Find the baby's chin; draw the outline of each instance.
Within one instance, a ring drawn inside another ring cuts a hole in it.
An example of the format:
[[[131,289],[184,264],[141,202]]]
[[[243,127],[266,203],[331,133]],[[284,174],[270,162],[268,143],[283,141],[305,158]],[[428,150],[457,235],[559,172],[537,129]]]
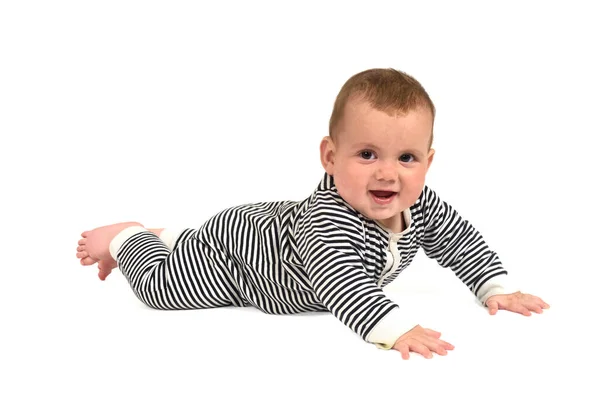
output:
[[[365,213],[363,213],[367,218],[381,222],[392,219],[392,218],[397,217],[402,213],[402,210],[398,209],[393,209],[395,210],[387,210],[373,211],[371,210]]]

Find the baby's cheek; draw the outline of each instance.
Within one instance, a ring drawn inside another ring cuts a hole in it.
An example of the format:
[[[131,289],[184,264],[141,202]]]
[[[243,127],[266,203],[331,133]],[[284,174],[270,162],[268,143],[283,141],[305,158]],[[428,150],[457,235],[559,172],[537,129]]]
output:
[[[340,174],[336,175],[334,179],[336,187],[337,187],[340,194],[345,195],[350,195],[357,190],[357,180],[353,178],[351,174],[343,173],[345,174]]]
[[[357,205],[357,199],[359,195],[358,190],[358,189],[350,184],[346,185],[342,185],[341,187],[338,187],[338,192],[343,199],[349,203],[354,207],[358,206]]]
[[[402,192],[402,196],[401,196],[403,208],[407,208],[411,206],[416,202],[420,195],[422,191],[422,186],[412,186],[410,187],[405,187]]]

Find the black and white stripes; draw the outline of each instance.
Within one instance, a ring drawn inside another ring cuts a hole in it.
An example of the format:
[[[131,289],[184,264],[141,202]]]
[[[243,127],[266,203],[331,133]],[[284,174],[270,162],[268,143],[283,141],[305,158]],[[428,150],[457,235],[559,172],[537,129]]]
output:
[[[442,266],[451,268],[475,295],[489,279],[506,274],[496,254],[488,248],[480,234],[426,186],[419,199],[409,210],[406,233],[392,241],[392,233],[358,213],[339,196],[332,177],[325,174],[317,189],[304,201],[265,202],[229,208],[212,217],[199,228],[184,230],[178,238],[172,251],[154,234],[146,231],[136,233],[124,241],[117,253],[118,264],[138,298],[150,307],[161,309],[192,309],[228,306],[253,306],[269,314],[289,314],[312,311],[328,311],[365,340],[381,320],[397,306],[381,290],[399,275],[411,262],[419,248],[423,247],[427,256],[436,259]],[[399,259],[391,269],[388,260],[390,243]]]

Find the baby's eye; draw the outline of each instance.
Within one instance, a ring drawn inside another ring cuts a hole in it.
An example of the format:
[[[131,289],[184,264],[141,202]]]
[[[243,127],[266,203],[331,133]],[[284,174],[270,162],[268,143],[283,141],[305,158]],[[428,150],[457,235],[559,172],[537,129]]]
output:
[[[372,159],[374,157],[374,153],[371,151],[361,151],[360,156],[362,158],[368,160]]]
[[[414,161],[414,156],[411,154],[410,154],[407,153],[400,156],[400,161],[405,162],[409,162]]]

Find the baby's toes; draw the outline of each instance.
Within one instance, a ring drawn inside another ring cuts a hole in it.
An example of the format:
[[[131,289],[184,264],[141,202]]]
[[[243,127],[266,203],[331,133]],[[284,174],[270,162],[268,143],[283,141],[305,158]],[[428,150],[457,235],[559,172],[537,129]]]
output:
[[[85,245],[87,241],[86,239],[81,239],[78,241],[78,245]]]
[[[90,256],[89,255],[87,252],[87,251],[78,251],[77,254],[77,258],[84,259]]]
[[[98,267],[99,271],[98,275],[101,280],[105,280],[108,275],[109,275],[116,264],[117,263],[113,260],[109,261],[105,260],[101,260],[100,262],[99,260]]]
[[[88,256],[89,257],[82,258],[80,262],[82,266],[83,265],[92,265],[96,263],[97,261],[92,258]]]

